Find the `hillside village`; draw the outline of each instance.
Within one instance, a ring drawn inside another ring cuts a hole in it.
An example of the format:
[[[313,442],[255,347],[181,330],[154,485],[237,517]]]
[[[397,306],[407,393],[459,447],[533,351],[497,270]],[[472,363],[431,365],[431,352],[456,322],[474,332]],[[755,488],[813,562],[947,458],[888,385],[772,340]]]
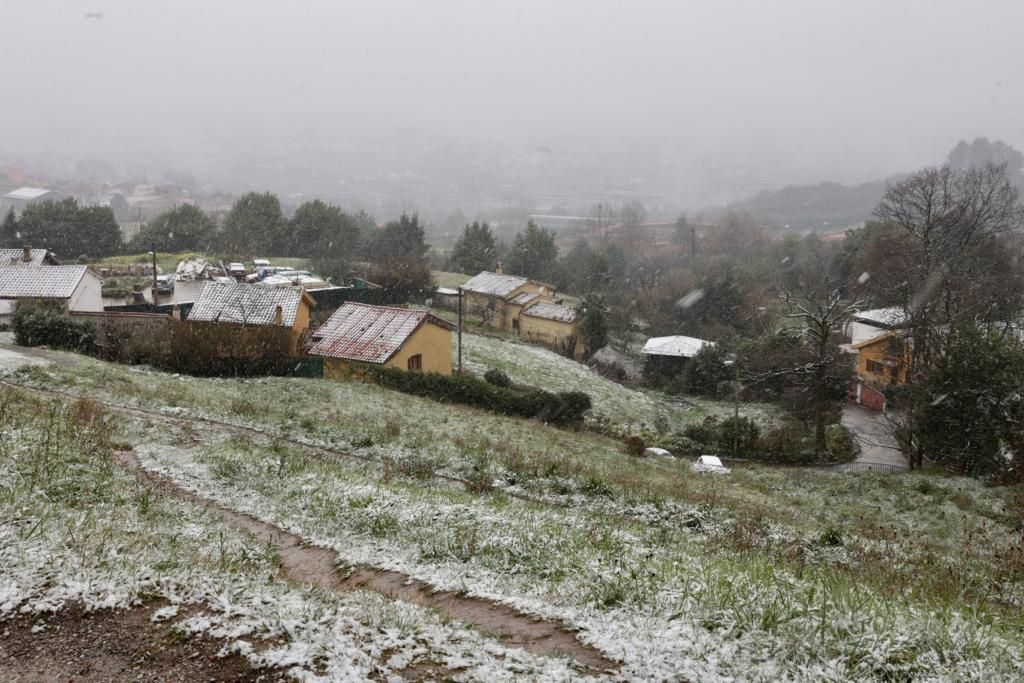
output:
[[[457,243],[446,271],[430,270],[419,218],[405,215],[365,234],[333,262],[221,243],[216,251],[105,257],[76,265],[19,237],[0,254],[0,369],[6,519],[42,520],[4,526],[2,610],[20,639],[53,638],[66,610],[145,610],[141,648],[165,628],[218,644],[208,656],[236,678],[243,668],[280,678],[486,679],[510,668],[532,680],[890,679],[909,669],[928,677],[1005,679],[1019,669],[1020,511],[1015,452],[1021,344],[1006,285],[990,290],[990,319],[931,317],[871,288],[891,275],[858,262],[901,229],[898,223],[853,229],[837,247],[812,239],[762,244],[769,261],[784,253],[796,263],[746,304],[730,304],[740,287],[715,273],[680,293],[689,273],[733,257],[737,241],[705,234],[665,259],[679,270],[647,279],[648,257],[635,253],[633,276],[587,280],[571,264],[586,244],[559,258],[550,233],[530,223],[522,241],[548,245],[528,256]],[[969,393],[981,382],[1006,412],[980,414]],[[831,289],[818,264],[830,252],[833,272],[853,275],[849,289]],[[715,229],[757,241],[757,231],[726,222]],[[469,225],[464,238],[487,241],[487,226]],[[562,269],[536,270],[546,248]],[[930,347],[946,350],[925,369],[921,360]],[[117,279],[133,283],[127,294],[108,295]],[[631,295],[627,321],[617,301]],[[238,233],[261,239],[255,223]],[[944,297],[960,296],[952,279]]]
[[[53,3],[4,3],[0,134],[0,683],[275,683],[996,683],[1024,681],[1024,107],[1024,3],[611,2],[123,2]]]

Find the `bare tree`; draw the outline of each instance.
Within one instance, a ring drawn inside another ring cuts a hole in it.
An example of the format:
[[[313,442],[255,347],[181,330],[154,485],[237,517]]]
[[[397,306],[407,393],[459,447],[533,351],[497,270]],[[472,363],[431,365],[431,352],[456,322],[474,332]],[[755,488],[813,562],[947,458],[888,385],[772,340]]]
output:
[[[987,163],[960,170],[945,167],[924,169],[903,181],[889,187],[875,212],[879,219],[897,227],[907,239],[903,242],[899,273],[891,273],[889,278],[905,313],[912,351],[909,362],[908,377],[911,383],[921,383],[933,367],[942,347],[944,330],[956,320],[987,322],[995,315],[1005,315],[1008,307],[997,300],[1008,296],[1020,300],[1019,279],[1014,278],[1012,288],[998,281],[999,275],[991,258],[1002,236],[1024,225],[1024,208],[1019,203],[1019,190],[1008,181],[1005,164]],[[917,437],[919,406],[908,400],[899,419],[912,466],[921,466],[924,456]]]
[[[813,360],[802,369],[808,373],[813,394],[812,409],[815,432],[815,455],[820,457],[825,448],[826,395],[830,369],[837,361],[838,350],[837,337],[843,326],[862,305],[861,301],[845,302],[840,290],[836,289],[821,297],[784,293],[783,298],[788,309],[787,317],[800,322],[799,333],[813,353]]]

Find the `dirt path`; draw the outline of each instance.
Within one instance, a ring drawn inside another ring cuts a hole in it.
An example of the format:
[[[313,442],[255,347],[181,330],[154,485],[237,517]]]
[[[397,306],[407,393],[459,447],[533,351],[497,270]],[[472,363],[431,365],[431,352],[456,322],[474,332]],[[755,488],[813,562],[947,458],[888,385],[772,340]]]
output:
[[[597,649],[579,641],[573,632],[561,624],[527,615],[505,605],[448,591],[436,591],[429,584],[397,572],[379,570],[371,567],[354,567],[346,577],[338,571],[338,557],[334,551],[305,544],[301,538],[251,516],[228,508],[189,491],[167,478],[145,469],[132,451],[119,451],[114,454],[117,461],[156,486],[190,502],[218,512],[226,521],[247,531],[262,542],[274,545],[280,554],[284,574],[295,582],[336,590],[370,590],[391,598],[435,609],[445,615],[471,625],[495,637],[505,645],[521,648],[537,655],[570,657],[582,667],[596,673],[615,669],[617,664],[607,658]]]
[[[207,637],[182,638],[175,631],[172,623],[153,623],[150,618],[155,605],[125,610],[106,610],[87,612],[79,606],[67,608],[56,614],[41,617],[17,616],[0,623],[0,680],[21,683],[48,683],[52,681],[72,681],[86,683],[105,683],[109,681],[185,682],[200,681],[282,681],[288,679],[284,671],[263,669],[254,671],[240,655],[216,656],[223,644]],[[41,631],[32,631],[41,621],[46,625]]]

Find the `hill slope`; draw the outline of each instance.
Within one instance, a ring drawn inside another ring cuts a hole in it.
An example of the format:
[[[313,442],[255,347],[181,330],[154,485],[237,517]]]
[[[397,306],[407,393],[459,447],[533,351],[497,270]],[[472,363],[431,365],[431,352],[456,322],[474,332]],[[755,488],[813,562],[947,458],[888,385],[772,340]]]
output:
[[[180,377],[62,354],[67,363],[6,372],[7,380],[45,393],[4,388],[0,400],[9,439],[0,466],[0,520],[0,555],[0,620],[16,608],[42,612],[78,599],[95,606],[120,605],[142,595],[204,605],[193,630],[218,633],[256,664],[275,661],[336,680],[395,675],[413,665],[435,664],[452,678],[566,680],[606,677],[567,658],[538,655],[420,607],[376,595],[303,590],[276,577],[273,552],[194,505],[150,492],[115,466],[110,449],[129,449],[144,467],[221,506],[238,510],[336,553],[342,566],[391,571],[473,599],[491,601],[575,630],[579,640],[617,663],[616,678],[628,680],[891,680],[899,678],[993,680],[1015,678],[1024,660],[1019,607],[1024,596],[1018,491],[928,474],[845,474],[750,466],[725,477],[692,474],[684,460],[628,458],[609,439],[410,397],[373,386],[298,379],[221,380]],[[513,372],[569,372],[568,367],[542,357]]]

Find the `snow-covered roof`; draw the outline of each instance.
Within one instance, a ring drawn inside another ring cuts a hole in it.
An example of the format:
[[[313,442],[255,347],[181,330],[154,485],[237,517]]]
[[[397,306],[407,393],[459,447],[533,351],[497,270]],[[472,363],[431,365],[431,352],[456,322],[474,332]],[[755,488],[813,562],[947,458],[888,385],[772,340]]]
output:
[[[906,324],[907,320],[907,316],[904,310],[899,307],[889,307],[885,308],[873,309],[859,312],[852,316],[852,320],[869,324],[885,328],[892,328],[899,327]]]
[[[5,199],[22,200],[31,200],[36,199],[54,191],[42,188],[27,187],[23,187],[6,194]]]
[[[649,338],[641,352],[646,355],[669,356],[690,358],[696,355],[706,345],[714,346],[714,342],[686,336],[670,336]]]
[[[472,278],[462,285],[463,290],[477,293],[503,297],[508,295],[518,288],[530,282],[527,278],[484,271]]]
[[[522,292],[509,300],[509,304],[520,305],[524,305],[539,297],[540,295],[534,292]]]
[[[53,265],[56,265],[52,256],[46,249],[30,249],[30,258],[28,261],[24,260],[24,249],[0,249],[0,267],[13,266],[24,266],[39,267],[47,264],[48,256]]]
[[[35,268],[24,268],[4,266],[0,267],[0,298],[14,299],[23,298],[44,298],[65,299],[70,298],[89,269],[84,265],[70,266],[51,266]]]
[[[207,282],[203,287],[194,305],[188,315],[188,320],[195,321],[240,323],[250,325],[275,325],[276,311],[280,306],[283,325],[290,327],[294,325],[300,302],[305,297],[311,304],[312,300],[301,288],[272,288],[240,283],[226,284],[215,282]]]
[[[523,315],[551,320],[570,323],[575,321],[577,317],[577,313],[575,309],[558,304],[550,303],[538,303],[524,310]]]
[[[379,364],[385,363],[397,353],[418,328],[429,322],[450,330],[455,328],[450,323],[425,311],[347,302],[337,309],[324,325],[314,331],[312,335],[313,344],[308,353],[312,355]]]

